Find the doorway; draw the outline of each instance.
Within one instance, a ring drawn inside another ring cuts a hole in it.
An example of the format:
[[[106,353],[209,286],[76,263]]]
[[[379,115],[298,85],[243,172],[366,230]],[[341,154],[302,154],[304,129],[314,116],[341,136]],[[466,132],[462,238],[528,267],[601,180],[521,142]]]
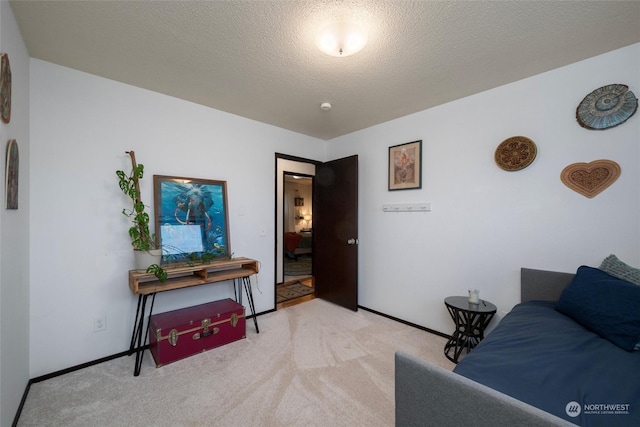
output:
[[[276,153],[276,197],[275,252],[275,288],[274,297],[276,310],[284,307],[313,299],[315,293],[313,275],[313,181],[317,162],[310,160]]]
[[[291,174],[311,178],[311,205],[308,213],[311,217],[299,227],[311,230],[312,285],[316,296],[352,310],[357,310],[358,304],[358,199],[358,156],[356,155],[323,163],[276,153],[276,158],[275,273],[275,288],[284,283],[285,235],[285,177]],[[294,189],[292,209],[295,229],[296,195]],[[277,292],[274,292],[274,305],[278,310],[277,297]],[[299,201],[301,209],[305,205],[304,201]],[[300,208],[302,219],[298,220],[305,221]]]
[[[313,240],[313,178],[311,177],[290,172],[284,172],[283,215],[283,233],[284,245],[283,268],[283,282],[277,285],[276,292],[276,302],[279,309],[284,307],[313,299],[315,295],[314,283],[312,274],[313,262],[312,244]]]

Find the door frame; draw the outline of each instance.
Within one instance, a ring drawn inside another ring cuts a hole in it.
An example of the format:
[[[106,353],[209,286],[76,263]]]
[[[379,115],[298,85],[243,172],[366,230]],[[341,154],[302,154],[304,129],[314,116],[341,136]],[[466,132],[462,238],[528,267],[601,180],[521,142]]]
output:
[[[275,222],[274,227],[275,232],[274,245],[274,258],[275,262],[274,275],[274,288],[283,281],[283,264],[284,242],[283,218],[284,202],[284,178],[285,172],[294,173],[311,177],[315,176],[315,166],[323,162],[279,153],[275,153],[275,185],[274,192],[275,196],[274,217]],[[277,307],[277,295],[274,291],[274,307]]]

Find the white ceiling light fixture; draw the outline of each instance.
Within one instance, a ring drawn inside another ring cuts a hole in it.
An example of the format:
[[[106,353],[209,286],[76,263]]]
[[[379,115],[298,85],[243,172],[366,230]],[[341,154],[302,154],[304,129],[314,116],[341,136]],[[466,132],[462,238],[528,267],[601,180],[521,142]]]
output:
[[[316,36],[316,44],[320,50],[329,55],[337,57],[344,57],[349,56],[358,52],[367,44],[367,36],[363,29],[357,24],[345,22],[338,22],[324,26]]]

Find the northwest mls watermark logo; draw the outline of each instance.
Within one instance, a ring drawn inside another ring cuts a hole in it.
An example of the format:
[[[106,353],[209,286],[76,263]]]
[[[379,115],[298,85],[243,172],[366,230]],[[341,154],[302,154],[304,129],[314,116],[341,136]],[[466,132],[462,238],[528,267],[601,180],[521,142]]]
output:
[[[570,417],[577,417],[581,412],[581,408],[579,403],[574,401],[572,401],[567,404],[565,408],[566,414]]]
[[[584,404],[582,407],[578,402],[570,401],[565,408],[566,414],[570,417],[574,418],[578,416],[582,413],[586,415],[628,415],[630,412],[630,404],[622,403],[609,403],[605,404],[599,403]]]

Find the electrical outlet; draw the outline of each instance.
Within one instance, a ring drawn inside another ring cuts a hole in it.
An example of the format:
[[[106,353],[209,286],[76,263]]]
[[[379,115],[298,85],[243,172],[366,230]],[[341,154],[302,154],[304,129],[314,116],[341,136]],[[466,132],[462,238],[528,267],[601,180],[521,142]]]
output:
[[[107,329],[106,320],[106,316],[101,316],[103,317],[94,317],[93,322],[93,328],[94,332],[96,332],[103,331]]]

